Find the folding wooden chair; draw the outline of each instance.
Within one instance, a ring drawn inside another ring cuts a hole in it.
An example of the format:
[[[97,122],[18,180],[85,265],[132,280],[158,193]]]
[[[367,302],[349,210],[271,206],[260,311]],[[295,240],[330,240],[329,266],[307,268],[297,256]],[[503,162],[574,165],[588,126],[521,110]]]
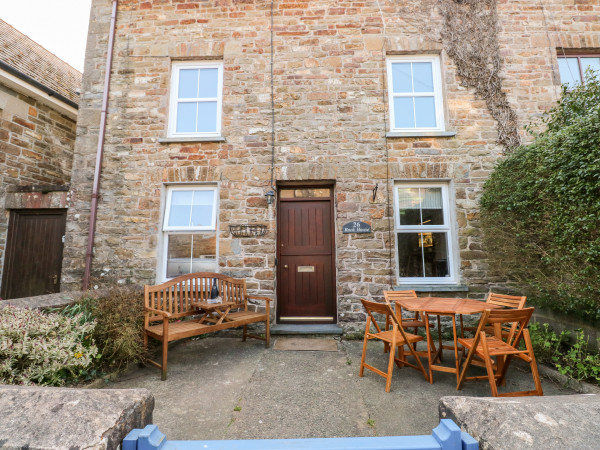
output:
[[[394,363],[400,367],[406,365],[421,371],[425,379],[429,382],[427,374],[417,354],[411,345],[425,338],[408,333],[400,326],[398,318],[389,304],[373,302],[361,299],[363,305],[368,316],[365,331],[360,367],[359,376],[363,377],[365,367],[374,372],[386,378],[386,392],[390,391]],[[383,341],[385,345],[389,346],[390,350],[387,373],[365,363],[365,360],[368,340],[377,339]],[[380,314],[390,317],[392,322],[392,330],[383,330],[373,314]],[[416,365],[408,362],[404,350],[404,346],[407,346],[410,353],[415,359]],[[371,325],[375,326],[376,332],[371,332]],[[394,356],[398,347],[398,357]]]
[[[401,319],[402,328],[412,328],[414,334],[418,334],[418,328],[426,326],[424,316],[416,310],[413,318],[404,318],[401,311],[396,310],[397,317]],[[383,291],[384,297],[387,304],[394,305],[396,301],[405,298],[417,298],[416,292],[413,290],[404,290],[400,291]],[[391,324],[391,318],[386,317],[386,331]],[[436,353],[435,343],[432,342],[427,345],[431,345],[434,353]],[[442,345],[442,337],[440,332],[439,335],[439,344]],[[438,330],[440,330],[440,318],[438,315]],[[434,327],[434,323],[430,323],[430,328]],[[416,351],[416,344],[413,345]],[[387,352],[387,347],[385,349]]]
[[[527,308],[525,309],[487,310],[483,313],[476,331],[474,338],[459,338],[458,341],[468,352],[467,358],[464,363],[457,385],[457,390],[460,390],[465,380],[488,379],[493,397],[506,396],[510,397],[517,396],[544,395],[527,326],[535,308]],[[508,368],[513,357],[517,357],[530,364],[536,390],[505,393],[499,394],[497,388],[498,384],[503,384]],[[468,367],[473,361],[474,355],[484,360],[487,376],[466,377]],[[501,326],[510,324],[510,331],[505,341],[503,340]],[[489,336],[484,329],[490,325],[495,329],[495,336]],[[494,370],[492,357],[499,357],[498,369]],[[523,338],[526,348],[522,351],[518,346]],[[500,357],[506,357],[502,364],[500,366]]]
[[[525,296],[514,296],[494,293],[490,291],[486,300],[486,303],[513,309],[523,309],[525,305],[527,297]],[[460,314],[461,337],[464,337],[464,331],[475,332],[477,327],[468,327],[463,326],[463,316]],[[510,331],[508,328],[502,331],[506,337]],[[493,330],[489,329],[485,330],[490,334],[493,334]]]
[[[404,298],[417,298],[416,292],[413,290],[406,290],[402,291],[383,291],[384,297],[387,304],[394,305],[396,300]],[[401,319],[403,328],[412,328],[415,335],[418,331],[418,327],[425,327],[425,321],[420,317],[419,312],[415,311],[414,314],[414,318],[406,319],[400,315],[398,317]],[[389,325],[391,325],[391,318],[386,317],[386,329],[389,329]]]

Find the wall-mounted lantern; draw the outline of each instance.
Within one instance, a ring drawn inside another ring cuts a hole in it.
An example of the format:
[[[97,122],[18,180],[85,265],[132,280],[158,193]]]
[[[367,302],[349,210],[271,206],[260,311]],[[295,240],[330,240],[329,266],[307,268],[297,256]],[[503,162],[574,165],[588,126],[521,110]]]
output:
[[[265,194],[266,200],[268,205],[272,205],[274,203],[275,195],[274,191],[270,190]]]

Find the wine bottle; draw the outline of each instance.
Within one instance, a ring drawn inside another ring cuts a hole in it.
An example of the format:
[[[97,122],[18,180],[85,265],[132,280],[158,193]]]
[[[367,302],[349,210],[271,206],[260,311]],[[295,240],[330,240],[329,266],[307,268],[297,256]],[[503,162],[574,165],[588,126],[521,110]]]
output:
[[[215,277],[213,280],[213,285],[211,291],[210,298],[211,300],[215,300],[218,298],[219,294],[219,292],[217,284],[217,280]]]

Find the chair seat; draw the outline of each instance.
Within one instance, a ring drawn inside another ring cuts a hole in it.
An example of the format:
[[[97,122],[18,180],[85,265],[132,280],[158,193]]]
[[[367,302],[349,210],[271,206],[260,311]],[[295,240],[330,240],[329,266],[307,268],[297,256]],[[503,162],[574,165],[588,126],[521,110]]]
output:
[[[249,319],[264,319],[267,313],[263,312],[245,311],[241,310],[243,311],[232,312],[227,315],[228,318],[232,320]]]
[[[393,329],[388,331],[384,331],[377,333],[368,333],[369,338],[376,338],[388,343],[392,342],[394,337],[394,333]],[[415,343],[423,340],[424,338],[420,336],[405,332],[407,339],[407,343]],[[399,345],[404,345],[405,341],[402,335],[399,331],[396,331],[396,343]]]
[[[186,320],[184,321],[178,321],[169,323],[169,339],[171,339],[179,334],[185,334],[196,331],[200,329],[209,327],[211,325],[204,324],[200,324],[196,321],[190,320]],[[162,322],[160,324],[148,326],[145,330],[152,335],[162,337],[163,333],[163,327]]]
[[[527,351],[522,351],[516,349],[510,345],[499,339],[494,337],[487,337],[488,352],[489,356],[506,355],[524,353]],[[476,338],[459,338],[458,342],[466,348],[471,349]],[[475,351],[478,356],[483,357],[484,353],[483,350],[483,346],[480,340]]]

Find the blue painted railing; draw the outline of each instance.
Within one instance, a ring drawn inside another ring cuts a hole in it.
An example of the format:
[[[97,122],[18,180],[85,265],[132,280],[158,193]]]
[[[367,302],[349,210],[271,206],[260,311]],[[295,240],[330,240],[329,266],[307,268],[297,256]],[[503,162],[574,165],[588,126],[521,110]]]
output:
[[[336,438],[304,439],[245,440],[168,441],[163,433],[159,431],[157,425],[148,425],[143,430],[137,429],[130,432],[123,441],[122,450],[268,450],[392,450],[478,450],[479,446],[477,441],[467,433],[461,432],[460,428],[450,419],[442,419],[431,435],[415,436],[380,437]]]

